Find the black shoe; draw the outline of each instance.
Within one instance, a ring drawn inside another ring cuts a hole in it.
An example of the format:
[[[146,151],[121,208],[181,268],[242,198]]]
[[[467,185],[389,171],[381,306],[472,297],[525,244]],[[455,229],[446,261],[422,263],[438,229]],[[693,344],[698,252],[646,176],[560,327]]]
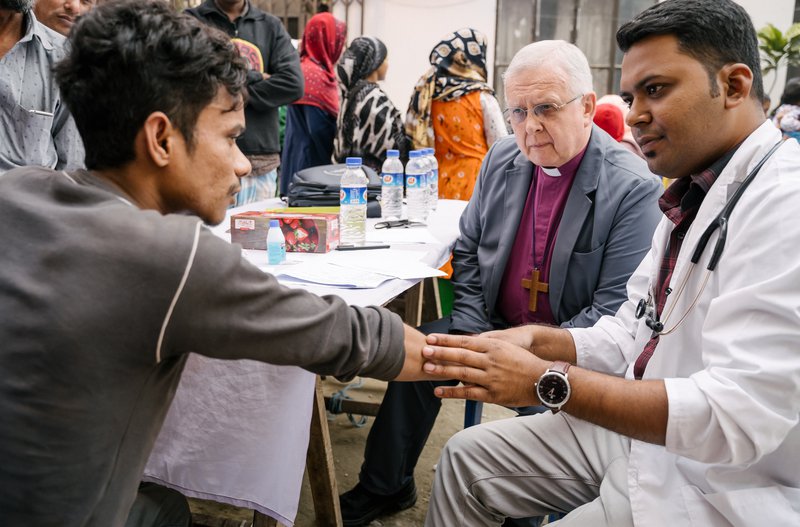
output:
[[[397,493],[387,496],[375,494],[367,490],[359,483],[351,490],[339,496],[344,527],[359,527],[368,525],[372,520],[384,514],[404,510],[414,506],[417,498],[415,485],[413,480],[409,485]]]

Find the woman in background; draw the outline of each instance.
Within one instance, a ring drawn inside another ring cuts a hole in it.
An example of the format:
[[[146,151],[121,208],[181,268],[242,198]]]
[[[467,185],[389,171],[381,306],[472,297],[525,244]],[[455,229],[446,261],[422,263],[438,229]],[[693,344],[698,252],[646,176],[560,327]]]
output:
[[[630,108],[618,94],[608,94],[598,98],[596,105],[596,117],[601,105],[611,104],[619,109],[622,115],[623,131],[622,138],[618,140],[622,146],[626,148],[640,157],[644,158],[640,148],[633,138],[632,132],[626,121]]]
[[[409,140],[404,131],[402,116],[377,83],[385,79],[388,68],[388,60],[387,49],[383,42],[373,37],[357,37],[350,45],[343,55],[337,68],[341,91],[341,104],[334,143],[334,156],[337,162],[343,163],[347,157],[361,157],[363,164],[374,169],[379,173],[386,156],[386,151],[390,149],[399,149],[402,160],[406,158],[409,148]]]
[[[486,54],[486,38],[481,32],[467,27],[445,36],[433,49],[429,58],[431,67],[420,79],[414,89],[406,119],[406,132],[411,136],[414,148],[434,147],[439,167],[439,198],[467,200],[471,197],[483,158],[494,141],[508,134],[503,114],[491,88],[487,83]]]
[[[775,111],[773,117],[773,123],[783,132],[784,138],[793,138],[800,142],[800,77],[796,77],[789,80],[781,97],[778,108]]]
[[[304,31],[299,50],[301,65],[305,85],[303,97],[287,107],[285,137],[281,171],[280,196],[286,195],[293,175],[302,169],[331,163],[337,116],[339,111],[339,98],[335,67],[346,42],[346,26],[344,22],[336,19],[329,13],[319,13],[310,19]]]

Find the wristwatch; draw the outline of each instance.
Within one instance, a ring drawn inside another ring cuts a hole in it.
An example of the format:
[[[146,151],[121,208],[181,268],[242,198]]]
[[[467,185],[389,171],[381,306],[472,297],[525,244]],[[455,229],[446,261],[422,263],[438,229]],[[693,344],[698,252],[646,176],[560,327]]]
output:
[[[568,377],[569,363],[562,361],[556,361],[550,367],[539,379],[535,386],[536,394],[543,405],[548,408],[554,413],[559,412],[562,406],[568,402],[571,393],[571,389]]]

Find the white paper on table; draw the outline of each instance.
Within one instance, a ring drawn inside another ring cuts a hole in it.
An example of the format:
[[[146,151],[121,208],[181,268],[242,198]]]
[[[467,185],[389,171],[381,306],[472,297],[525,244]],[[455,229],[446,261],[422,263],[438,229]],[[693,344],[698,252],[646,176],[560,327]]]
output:
[[[273,266],[269,266],[267,262],[267,256],[266,251],[252,250],[244,250],[244,248],[241,252],[244,259],[245,259],[263,271],[271,272]]]
[[[441,243],[436,237],[431,234],[427,228],[423,227],[377,229],[373,228],[367,228],[366,236],[367,242],[380,242],[390,244],[396,243],[435,244]]]
[[[337,251],[330,252],[328,261],[348,264],[362,262],[371,266],[381,264],[385,264],[387,260],[401,260],[404,262],[419,262],[426,255],[426,251],[415,250],[414,246],[409,246],[410,250],[388,249],[353,250]]]
[[[276,276],[280,275],[282,270],[289,266],[297,265],[304,262],[292,258],[291,253],[287,254],[287,259],[279,265],[270,265],[267,260],[267,256],[266,251],[250,250],[243,250],[242,254],[245,259],[262,271]]]
[[[283,267],[276,269],[276,276],[288,277],[314,283],[337,286],[343,288],[375,288],[392,277],[388,275],[340,266],[325,262],[306,262],[295,266]]]
[[[390,276],[402,279],[417,279],[421,278],[445,276],[444,272],[429,266],[418,260],[425,254],[418,251],[405,251],[391,250],[390,256],[385,255],[386,250],[369,250],[367,251],[350,251],[338,252],[330,257],[330,262],[336,265]]]

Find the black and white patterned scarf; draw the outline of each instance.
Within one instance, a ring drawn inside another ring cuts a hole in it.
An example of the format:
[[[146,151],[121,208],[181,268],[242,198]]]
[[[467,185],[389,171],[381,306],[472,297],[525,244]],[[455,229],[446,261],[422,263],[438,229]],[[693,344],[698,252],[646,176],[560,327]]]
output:
[[[389,99],[376,83],[365,80],[369,75],[381,66],[387,55],[387,48],[379,39],[371,37],[357,37],[344,53],[337,67],[337,71],[341,93],[341,106],[337,121],[337,135],[334,141],[334,156],[338,162],[343,162],[346,157],[361,157],[364,164],[380,171],[387,149],[397,149],[401,151],[401,156],[405,157],[410,146],[404,130],[402,116]]]

